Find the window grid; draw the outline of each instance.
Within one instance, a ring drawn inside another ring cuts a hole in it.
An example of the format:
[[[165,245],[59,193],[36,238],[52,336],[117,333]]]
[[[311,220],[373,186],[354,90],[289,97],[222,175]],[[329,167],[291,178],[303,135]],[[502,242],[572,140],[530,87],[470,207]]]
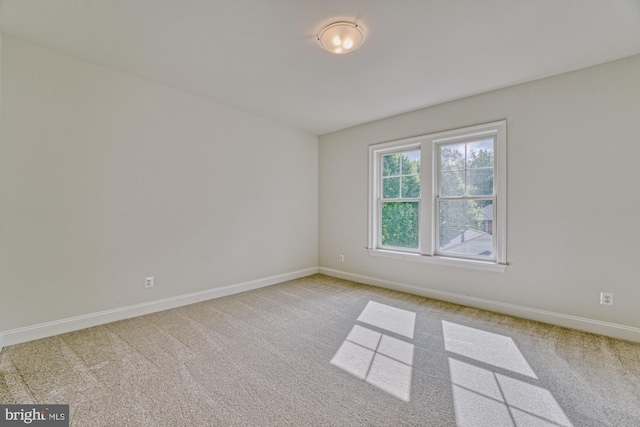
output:
[[[493,182],[495,163],[494,156],[496,141],[495,137],[458,140],[435,145],[436,155],[435,188],[437,189],[435,199],[433,216],[435,220],[435,254],[472,259],[496,261],[496,240],[493,236],[493,226],[471,232],[471,237],[478,240],[482,239],[487,240],[486,234],[491,234],[490,252],[487,244],[477,245],[486,250],[476,250],[480,253],[469,254],[447,248],[442,241],[444,237],[452,237],[451,235],[443,236],[442,232],[441,213],[445,205],[454,201],[479,202],[490,202],[492,222],[496,215],[495,189],[492,183],[490,194],[470,195],[469,170],[490,170]],[[469,167],[470,161],[470,144],[487,141],[491,140],[491,166]],[[462,172],[462,194],[456,195],[443,195],[443,174],[452,172]],[[463,150],[462,158],[458,160],[458,167],[445,167],[443,159],[444,148],[462,146]],[[469,234],[467,230],[461,229],[459,238],[457,237],[450,239],[460,246],[465,243],[465,235]],[[477,233],[486,231],[485,235]]]
[[[369,179],[369,228],[368,249],[370,255],[402,260],[415,261],[504,272],[507,266],[506,255],[506,121],[496,122],[373,145],[369,147],[370,170]],[[411,223],[419,225],[419,234],[415,246],[397,245],[383,236],[383,204],[389,202],[416,202],[418,212]],[[399,167],[384,170],[383,158],[388,155],[412,152],[414,159],[420,156],[421,174]],[[407,192],[402,187],[402,177],[412,179],[419,177],[419,192],[414,197],[407,197]],[[443,167],[440,148],[457,146],[459,152],[448,165]],[[447,203],[459,204],[462,208],[464,221],[460,221],[445,208]],[[443,171],[450,172],[450,184],[443,193],[441,185]],[[396,178],[392,185],[387,181],[387,195],[383,186],[383,178]],[[480,251],[471,247],[481,242]],[[441,237],[447,238],[440,245]],[[441,231],[448,236],[440,236]]]
[[[400,149],[389,152],[380,153],[378,156],[378,167],[380,179],[378,181],[377,216],[379,219],[378,223],[377,238],[379,248],[411,252],[420,253],[420,212],[421,208],[420,187],[420,169],[413,173],[405,171],[405,155],[409,153],[417,153],[419,158],[420,149],[414,146],[408,147],[405,146]],[[415,230],[405,239],[398,239],[388,238],[386,244],[384,231],[385,225],[384,207],[386,206],[391,210],[392,205],[408,223],[413,223]],[[385,174],[384,165],[385,158],[392,156],[398,156],[398,174],[393,173]],[[398,179],[397,197],[385,197],[385,180]],[[410,178],[413,177],[418,178],[418,190],[417,194],[404,190],[404,178]],[[407,197],[405,193],[410,193],[415,197]],[[392,244],[399,243],[399,240],[403,240],[406,244]],[[406,215],[414,217],[406,218]]]

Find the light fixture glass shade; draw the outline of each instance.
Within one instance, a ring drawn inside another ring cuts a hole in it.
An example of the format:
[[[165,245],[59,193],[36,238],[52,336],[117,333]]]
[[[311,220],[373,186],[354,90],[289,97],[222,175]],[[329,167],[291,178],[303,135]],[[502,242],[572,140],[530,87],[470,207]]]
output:
[[[348,22],[335,22],[322,29],[318,36],[318,40],[322,48],[332,53],[341,54],[352,52],[359,48],[364,41],[364,37],[360,27],[356,24]]]

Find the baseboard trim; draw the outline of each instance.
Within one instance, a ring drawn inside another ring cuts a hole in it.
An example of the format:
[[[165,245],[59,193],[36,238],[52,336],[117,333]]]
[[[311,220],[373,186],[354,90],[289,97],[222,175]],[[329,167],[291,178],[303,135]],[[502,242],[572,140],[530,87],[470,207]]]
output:
[[[319,273],[329,276],[413,294],[444,301],[505,314],[536,321],[626,340],[640,342],[640,328],[570,315],[485,299],[457,294],[449,292],[416,286],[328,268],[319,267]]]
[[[226,286],[177,296],[149,302],[68,318],[0,332],[0,352],[3,347],[83,329],[116,321],[148,314],[225,296],[256,289],[304,277],[318,273],[318,267],[314,267],[254,280],[248,281]]]

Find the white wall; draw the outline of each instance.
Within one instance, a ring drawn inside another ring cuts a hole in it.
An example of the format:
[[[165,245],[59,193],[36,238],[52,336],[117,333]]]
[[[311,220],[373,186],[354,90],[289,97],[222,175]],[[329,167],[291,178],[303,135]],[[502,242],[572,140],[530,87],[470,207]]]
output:
[[[319,256],[321,271],[350,278],[362,278],[385,285],[392,281],[421,293],[487,307],[480,299],[497,302],[493,309],[570,325],[573,316],[581,318],[575,327],[616,334],[598,327],[607,322],[632,327],[632,333],[627,338],[640,339],[640,277],[638,269],[640,254],[640,55],[618,61],[468,98],[374,122],[320,137],[320,195]],[[484,272],[371,257],[365,250],[367,243],[367,147],[371,144],[493,121],[507,119],[508,150],[508,234],[507,257],[510,265],[505,273]],[[614,292],[615,306],[599,306],[600,291]],[[541,310],[561,315],[555,318],[535,315]],[[345,254],[345,263],[338,262],[338,254]],[[597,320],[591,327],[587,319]]]
[[[2,106],[1,83],[0,86],[0,150],[2,150],[3,143],[2,134]],[[2,35],[0,32],[0,83],[2,80]],[[0,301],[4,301],[5,287],[4,282],[0,280]],[[4,253],[3,243],[0,238],[0,267],[2,267],[2,261]],[[4,331],[3,317],[1,309],[0,310],[0,331]],[[2,208],[4,206],[0,198],[0,231],[1,227],[2,215],[4,211]],[[0,351],[4,346],[2,334],[0,334]],[[1,280],[1,272],[0,274],[0,278]],[[1,163],[1,157],[0,160]],[[0,183],[1,186],[1,180]]]
[[[2,83],[2,144],[0,148],[0,195],[2,202],[0,282],[2,286],[0,305],[1,331],[117,308],[296,271],[317,266],[317,137],[264,119],[4,35],[3,46]],[[144,276],[155,275],[155,289],[143,288]]]

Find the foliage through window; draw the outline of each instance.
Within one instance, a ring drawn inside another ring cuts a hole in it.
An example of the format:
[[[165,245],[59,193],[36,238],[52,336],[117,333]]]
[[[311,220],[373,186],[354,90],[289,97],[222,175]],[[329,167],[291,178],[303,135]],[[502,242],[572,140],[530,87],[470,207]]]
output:
[[[380,200],[381,220],[381,245],[391,247],[413,248],[417,249],[419,245],[420,175],[420,150],[389,154],[382,156],[382,196]]]
[[[506,264],[506,122],[499,122],[370,146],[370,192],[369,249],[413,253],[430,257],[451,258],[500,264]]]

